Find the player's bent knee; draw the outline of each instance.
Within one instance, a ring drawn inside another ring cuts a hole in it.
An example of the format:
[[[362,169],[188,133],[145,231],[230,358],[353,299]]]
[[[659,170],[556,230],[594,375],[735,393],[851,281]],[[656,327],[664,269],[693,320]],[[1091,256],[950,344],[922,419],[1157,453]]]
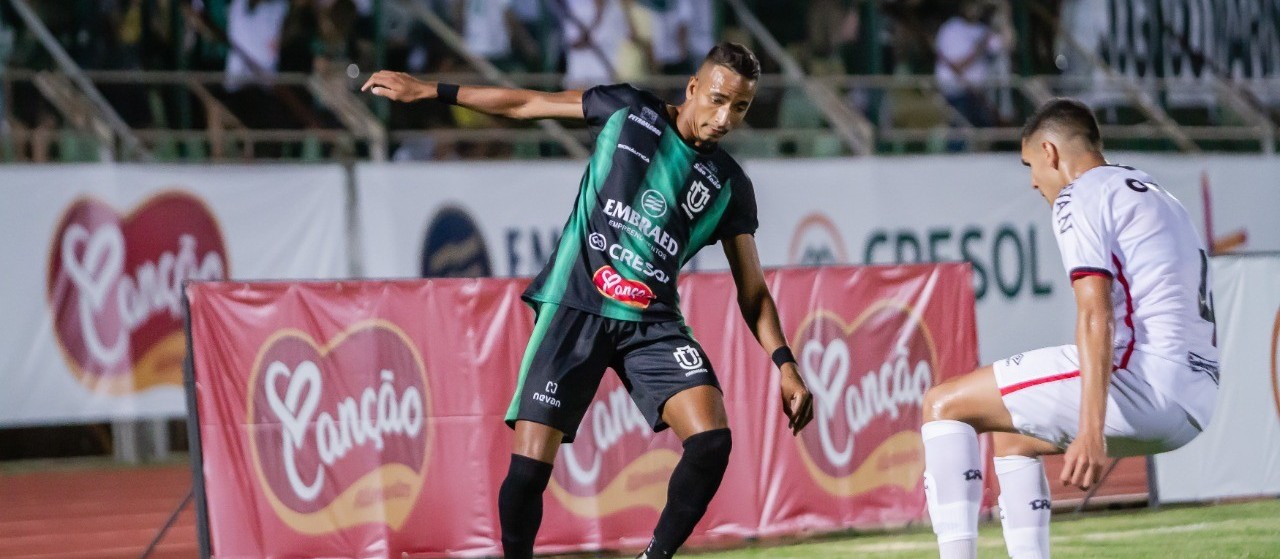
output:
[[[727,466],[732,447],[730,428],[720,428],[706,431],[689,436],[684,442],[684,454],[682,459],[696,465],[702,469],[723,471]]]
[[[932,386],[925,394],[922,408],[923,422],[946,420],[963,420],[958,413],[954,391],[954,385],[950,383]]]

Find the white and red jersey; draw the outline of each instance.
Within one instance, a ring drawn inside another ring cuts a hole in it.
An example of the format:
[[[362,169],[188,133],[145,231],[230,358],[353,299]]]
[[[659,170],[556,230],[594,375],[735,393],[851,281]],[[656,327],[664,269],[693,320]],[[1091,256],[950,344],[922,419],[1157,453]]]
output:
[[[1093,273],[1113,278],[1112,293],[1115,321],[1115,367],[1126,369],[1134,351],[1157,356],[1186,366],[1185,374],[1149,375],[1148,381],[1157,390],[1176,401],[1205,426],[1209,417],[1198,417],[1213,406],[1218,378],[1218,359],[1207,251],[1184,206],[1145,173],[1128,167],[1107,165],[1091,169],[1063,189],[1053,204],[1053,227],[1066,270],[1073,280]]]

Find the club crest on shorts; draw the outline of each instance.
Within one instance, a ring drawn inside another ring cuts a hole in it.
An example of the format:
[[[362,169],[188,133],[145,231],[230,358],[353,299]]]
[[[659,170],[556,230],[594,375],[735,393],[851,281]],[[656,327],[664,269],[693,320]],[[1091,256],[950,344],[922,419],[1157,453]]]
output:
[[[673,353],[673,356],[680,367],[686,371],[685,375],[690,376],[694,374],[703,373],[707,372],[701,352],[696,348],[691,345],[686,345],[676,349]]]

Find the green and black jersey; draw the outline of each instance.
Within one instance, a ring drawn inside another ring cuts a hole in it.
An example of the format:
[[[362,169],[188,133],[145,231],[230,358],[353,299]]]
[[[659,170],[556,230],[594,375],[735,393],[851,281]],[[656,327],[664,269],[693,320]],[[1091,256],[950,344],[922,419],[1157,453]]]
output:
[[[753,234],[758,225],[753,187],[738,164],[718,146],[699,151],[681,139],[662,99],[626,84],[595,87],[583,92],[584,117],[595,139],[594,153],[580,182],[579,193],[554,255],[523,295],[526,301],[560,304],[614,319],[649,322],[681,319],[676,283],[679,270],[701,248],[740,234]]]

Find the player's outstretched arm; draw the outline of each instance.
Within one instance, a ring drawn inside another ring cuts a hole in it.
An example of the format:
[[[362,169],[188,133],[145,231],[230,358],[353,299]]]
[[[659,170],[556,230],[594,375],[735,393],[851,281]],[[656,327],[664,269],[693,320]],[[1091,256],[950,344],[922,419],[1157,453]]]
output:
[[[753,234],[740,234],[730,239],[725,239],[723,245],[737,289],[737,298],[741,313],[749,328],[764,350],[772,355],[778,350],[786,346],[787,342],[781,327],[776,306],[765,280]],[[813,418],[812,398],[799,373],[795,361],[780,364],[780,377],[782,408],[789,420],[789,427],[794,435],[799,433]]]
[[[1100,275],[1087,275],[1074,280],[1072,284],[1077,303],[1076,341],[1079,355],[1082,386],[1078,436],[1067,448],[1060,480],[1065,485],[1070,484],[1086,490],[1097,482],[1106,466],[1107,460],[1104,432],[1108,388],[1112,369],[1114,331],[1113,312],[1110,296],[1112,278]]]
[[[486,114],[522,120],[549,118],[583,120],[582,92],[575,90],[556,92],[545,92],[523,89],[482,86],[455,86],[456,90],[456,104]],[[438,99],[442,97],[439,82],[419,80],[405,73],[384,70],[373,74],[360,89],[395,101],[412,102],[427,99]],[[454,98],[444,100],[454,102]]]

